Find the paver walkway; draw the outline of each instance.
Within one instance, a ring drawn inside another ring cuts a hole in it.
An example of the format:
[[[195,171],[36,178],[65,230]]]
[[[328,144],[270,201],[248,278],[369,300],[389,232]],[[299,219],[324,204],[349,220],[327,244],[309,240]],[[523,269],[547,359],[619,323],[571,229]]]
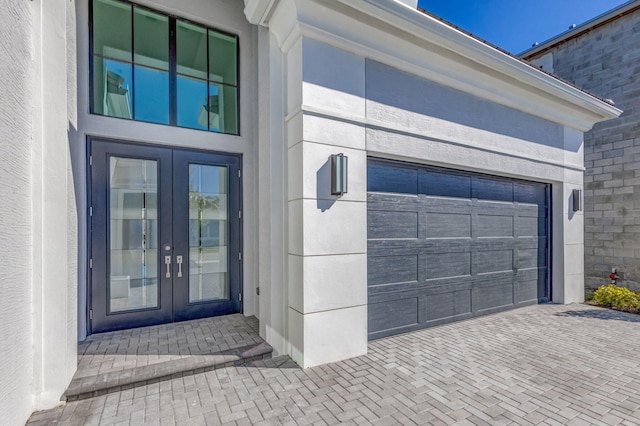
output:
[[[259,324],[257,318],[235,314],[224,316],[90,335],[85,341],[78,344],[78,368],[65,394],[68,401],[95,396],[155,382],[176,376],[186,375],[215,369],[244,362],[248,359],[260,359],[271,356],[272,348],[259,337]]]
[[[473,424],[479,425],[520,424],[613,424],[640,425],[640,317],[582,305],[539,305],[371,342],[368,355],[301,371],[286,357],[254,362],[250,365],[222,369],[131,389],[86,400],[69,403],[53,410],[34,414],[30,420],[32,424],[235,424]]]

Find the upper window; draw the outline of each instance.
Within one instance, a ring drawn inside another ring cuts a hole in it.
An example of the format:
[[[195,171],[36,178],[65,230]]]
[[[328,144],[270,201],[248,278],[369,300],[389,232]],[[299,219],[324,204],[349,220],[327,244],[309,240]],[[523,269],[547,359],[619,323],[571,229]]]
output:
[[[200,25],[117,0],[92,0],[91,28],[92,90],[91,112],[95,114],[238,135],[238,38]]]

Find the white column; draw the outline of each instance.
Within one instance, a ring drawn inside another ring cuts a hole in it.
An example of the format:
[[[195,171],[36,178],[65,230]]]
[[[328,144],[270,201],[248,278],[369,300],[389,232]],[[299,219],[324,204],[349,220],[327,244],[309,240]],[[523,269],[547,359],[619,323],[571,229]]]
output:
[[[364,58],[307,38],[301,38],[293,46],[287,55],[288,219],[288,318],[291,347],[290,354],[304,368],[365,354],[367,349],[366,167],[365,130],[361,123],[365,115],[364,76]],[[339,153],[348,156],[348,193],[338,197],[330,194],[330,155]]]

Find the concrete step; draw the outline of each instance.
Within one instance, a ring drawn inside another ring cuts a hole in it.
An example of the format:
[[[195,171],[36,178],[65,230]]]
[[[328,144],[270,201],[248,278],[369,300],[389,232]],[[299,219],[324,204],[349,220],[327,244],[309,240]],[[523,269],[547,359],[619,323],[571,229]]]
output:
[[[257,360],[271,358],[273,349],[266,341],[254,344],[213,353],[202,353],[194,355],[188,355],[177,359],[85,377],[74,378],[70,384],[62,399],[66,401],[73,401],[85,399],[172,379],[228,367],[240,365]]]

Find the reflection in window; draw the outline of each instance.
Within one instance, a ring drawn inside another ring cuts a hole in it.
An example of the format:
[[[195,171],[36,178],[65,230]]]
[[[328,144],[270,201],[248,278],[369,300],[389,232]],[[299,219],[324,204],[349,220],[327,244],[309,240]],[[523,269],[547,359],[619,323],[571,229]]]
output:
[[[92,0],[92,99],[91,112],[95,114],[232,134],[238,134],[238,70],[237,63],[238,38],[234,36],[220,33],[202,26],[171,17],[134,5],[116,0]]]
[[[194,128],[206,129],[217,132],[237,134],[237,38],[221,34],[189,22],[177,21],[177,41],[178,105],[178,125]]]

